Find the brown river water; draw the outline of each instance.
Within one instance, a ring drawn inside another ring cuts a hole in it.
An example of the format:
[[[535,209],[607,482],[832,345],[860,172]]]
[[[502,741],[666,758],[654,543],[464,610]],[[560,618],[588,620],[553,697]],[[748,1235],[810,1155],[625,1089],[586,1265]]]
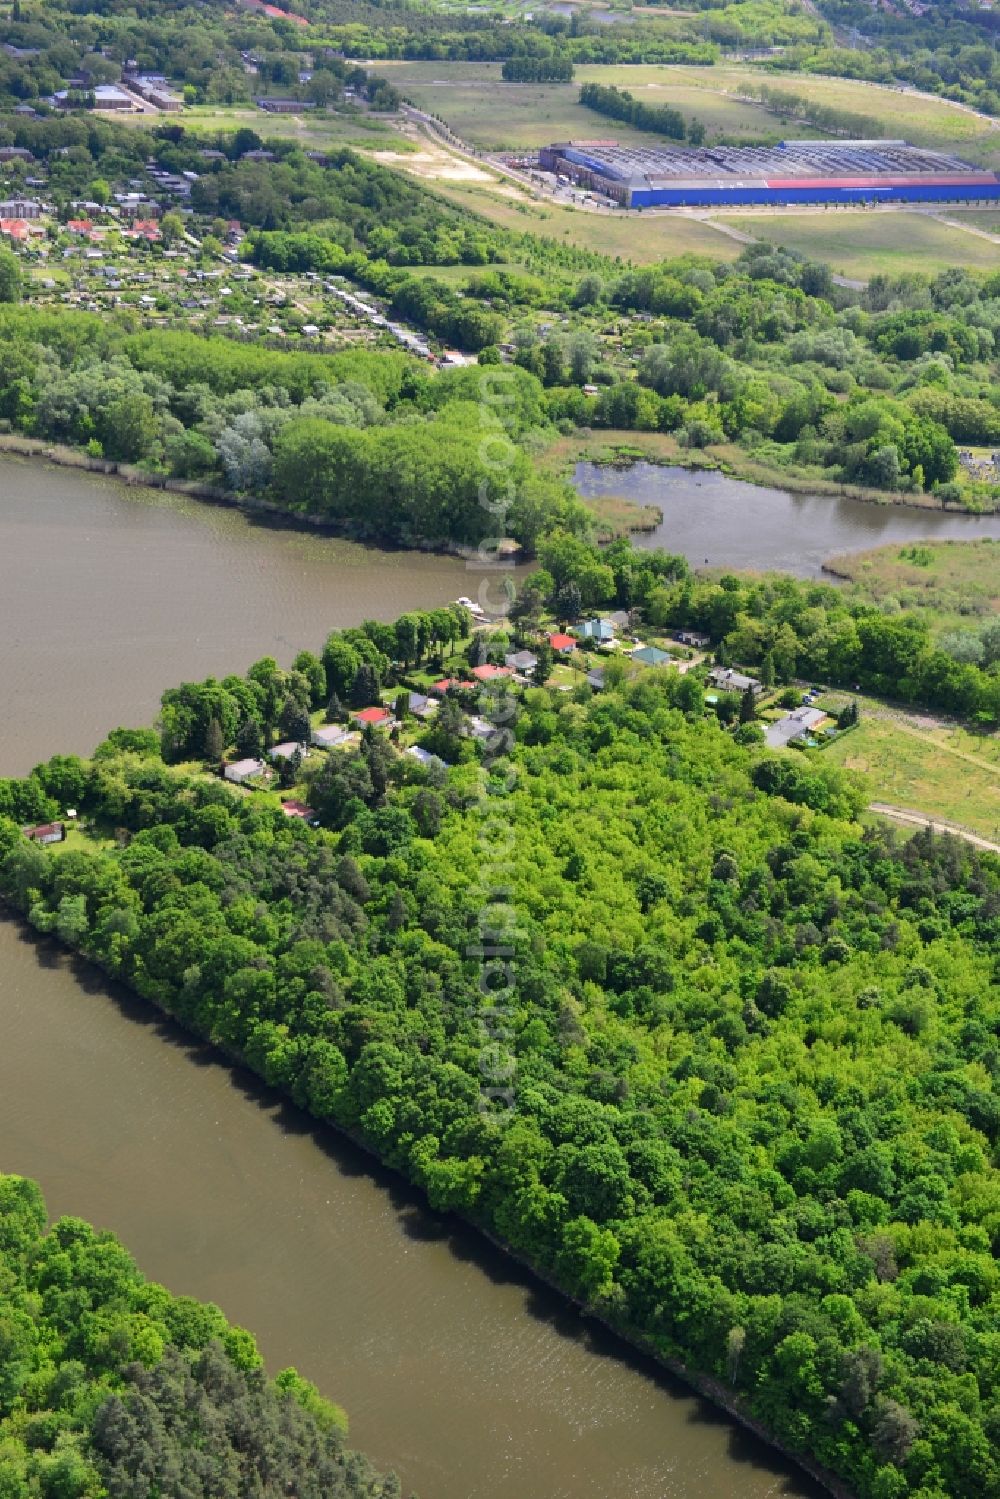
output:
[[[176,1291],[219,1302],[230,1318],[253,1329],[271,1370],[292,1363],[350,1410],[352,1439],[426,1499],[753,1499],[817,1492],[766,1448],[574,1312],[470,1231],[437,1220],[402,1184],[349,1144],[322,1130],[89,970],[0,919],[0,1169],[36,1177],[54,1214],[75,1213],[120,1234],[145,1272]],[[18,773],[57,750],[87,751],[114,724],[150,721],[163,686],[191,677],[242,669],[264,652],[288,661],[302,645],[318,646],[328,628],[475,593],[475,578],[458,559],[368,550],[332,539],[254,525],[238,514],[39,465],[2,461],[0,473],[0,774]]]

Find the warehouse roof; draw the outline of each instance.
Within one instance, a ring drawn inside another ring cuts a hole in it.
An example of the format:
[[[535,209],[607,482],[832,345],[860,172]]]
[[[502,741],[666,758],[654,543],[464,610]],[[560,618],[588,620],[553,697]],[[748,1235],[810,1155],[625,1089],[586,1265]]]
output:
[[[625,146],[603,142],[570,142],[549,148],[569,162],[596,170],[602,175],[633,186],[659,187],[683,181],[737,183],[749,180],[768,181],[773,185],[811,185],[818,179],[846,179],[861,185],[873,179],[906,180],[914,177],[949,180],[982,173],[951,154],[912,146],[901,140],[824,141],[789,141],[766,147],[666,147]]]

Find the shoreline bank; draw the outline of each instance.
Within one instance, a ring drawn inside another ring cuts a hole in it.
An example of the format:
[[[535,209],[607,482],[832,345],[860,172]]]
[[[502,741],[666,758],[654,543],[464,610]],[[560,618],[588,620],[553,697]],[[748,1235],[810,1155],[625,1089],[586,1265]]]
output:
[[[323,518],[289,510],[266,500],[244,496],[216,485],[152,474],[135,466],[113,460],[92,457],[84,452],[21,434],[0,433],[0,456],[42,461],[54,466],[114,479],[130,488],[141,488],[236,510],[252,519],[279,522],[289,529],[303,529],[388,552],[411,552],[454,557],[473,564],[480,555],[477,548],[456,543],[417,541],[405,543],[364,534]],[[509,551],[502,553],[512,567],[523,563],[528,556],[518,544],[511,542]],[[495,567],[495,562],[483,559],[483,568]]]

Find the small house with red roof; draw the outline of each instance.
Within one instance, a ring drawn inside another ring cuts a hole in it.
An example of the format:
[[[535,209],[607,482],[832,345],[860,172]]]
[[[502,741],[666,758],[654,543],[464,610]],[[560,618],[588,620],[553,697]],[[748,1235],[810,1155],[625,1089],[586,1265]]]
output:
[[[16,242],[27,242],[29,238],[30,228],[28,221],[13,219],[0,219],[0,233]]]
[[[549,643],[553,650],[558,654],[569,654],[576,649],[576,642],[574,638],[567,634],[557,632],[549,635]]]
[[[443,697],[447,692],[469,686],[469,684],[459,679],[450,678],[446,678],[433,683],[429,689],[431,693]]]
[[[53,822],[48,824],[43,824],[25,828],[24,833],[29,840],[42,845],[52,844],[64,841],[66,834],[65,827],[62,822]]]
[[[382,706],[373,706],[352,713],[351,717],[357,722],[365,726],[370,725],[378,727],[386,727],[394,723],[391,713]]]
[[[505,666],[501,667],[487,663],[472,668],[471,673],[472,677],[480,681],[486,681],[511,676],[511,669]]]
[[[311,821],[315,819],[314,809],[297,799],[288,799],[281,802],[282,811],[286,816]]]

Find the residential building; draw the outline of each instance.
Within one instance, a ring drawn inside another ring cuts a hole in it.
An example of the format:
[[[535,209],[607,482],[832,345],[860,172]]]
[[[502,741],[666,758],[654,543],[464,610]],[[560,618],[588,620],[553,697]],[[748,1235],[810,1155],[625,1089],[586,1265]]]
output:
[[[532,672],[539,662],[537,656],[527,649],[505,655],[505,664],[517,673],[526,674]]]
[[[720,690],[742,694],[750,687],[756,697],[763,692],[763,684],[756,678],[740,673],[729,668],[719,666],[712,669],[709,674],[709,681]]]
[[[478,681],[487,681],[510,676],[512,670],[506,665],[502,667],[490,663],[486,663],[472,668],[470,675]]]
[[[408,712],[420,718],[429,718],[438,710],[438,703],[422,693],[412,691],[408,692]]]
[[[226,780],[236,784],[242,784],[256,777],[263,775],[265,771],[265,766],[263,761],[253,758],[245,758],[225,766],[223,774]]]
[[[645,646],[634,651],[631,656],[632,661],[648,666],[657,666],[668,664],[671,660],[670,653],[654,646]]]
[[[291,761],[296,754],[304,756],[307,752],[307,746],[297,741],[286,741],[272,747],[269,752],[269,756],[272,760]]]
[[[780,748],[809,735],[828,717],[821,709],[803,706],[794,710],[765,728],[765,740],[770,748]]]
[[[320,748],[329,749],[344,742],[350,738],[350,731],[340,724],[329,724],[314,728],[312,732],[312,744]]]
[[[380,706],[372,706],[361,710],[352,712],[351,716],[354,721],[366,727],[370,726],[384,728],[395,726],[395,721],[388,710]]]
[[[549,643],[552,649],[556,654],[567,655],[572,653],[576,648],[576,642],[573,637],[564,633],[557,632],[549,635]]]
[[[444,766],[446,763],[440,757],[425,749],[417,745],[409,746],[407,753],[424,766],[429,766],[435,764]]]
[[[605,643],[614,641],[616,633],[616,628],[611,618],[595,618],[579,623],[574,626],[575,633],[584,639]]]
[[[42,204],[35,200],[20,198],[14,198],[0,201],[0,218],[22,220],[35,220],[41,217],[42,211]]]
[[[24,829],[25,836],[30,840],[38,844],[44,845],[57,843],[63,841],[67,835],[63,822],[55,822],[31,827]]]
[[[315,821],[315,814],[314,809],[297,799],[288,799],[281,802],[282,811],[287,817],[299,818],[311,822]]]

